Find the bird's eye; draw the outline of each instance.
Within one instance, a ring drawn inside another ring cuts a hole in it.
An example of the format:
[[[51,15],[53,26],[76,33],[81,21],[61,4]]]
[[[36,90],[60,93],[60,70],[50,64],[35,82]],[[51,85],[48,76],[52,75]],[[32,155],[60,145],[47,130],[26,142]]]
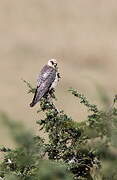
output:
[[[55,62],[51,61],[52,65],[54,65],[54,63]]]

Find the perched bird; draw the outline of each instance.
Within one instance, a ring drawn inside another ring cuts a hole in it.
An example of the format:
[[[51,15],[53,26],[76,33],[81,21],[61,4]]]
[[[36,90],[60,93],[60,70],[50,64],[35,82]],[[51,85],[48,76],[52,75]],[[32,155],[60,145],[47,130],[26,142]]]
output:
[[[38,77],[37,82],[37,87],[35,92],[34,97],[30,105],[30,107],[32,107],[39,102],[41,98],[45,96],[46,94],[51,93],[49,92],[53,89],[54,90],[60,78],[60,75],[58,71],[57,62],[55,59],[52,59],[48,61],[48,64],[43,67]]]

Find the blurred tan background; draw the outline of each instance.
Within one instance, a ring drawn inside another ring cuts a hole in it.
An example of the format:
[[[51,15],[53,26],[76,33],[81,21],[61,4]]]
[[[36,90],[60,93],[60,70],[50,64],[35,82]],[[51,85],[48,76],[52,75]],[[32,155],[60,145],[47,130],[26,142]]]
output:
[[[85,119],[86,113],[84,109],[67,90],[70,86],[76,88],[87,96],[91,102],[101,105],[96,87],[97,84],[103,87],[110,99],[117,93],[117,78],[116,80],[117,72],[117,1],[113,0],[90,0],[86,1],[82,0],[22,0],[18,1],[14,0],[0,0],[0,110],[6,112],[12,118],[24,122],[28,128],[36,132],[38,128],[35,122],[42,117],[40,114],[36,114],[37,109],[39,109],[39,105],[32,109],[29,106],[33,96],[27,94],[27,88],[21,80],[21,78],[31,82],[35,87],[36,83],[36,78],[38,73],[42,67],[50,58],[54,58],[58,60],[59,65],[62,78],[56,92],[58,99],[56,103],[59,108],[63,109],[76,120],[80,120]],[[10,143],[7,130],[1,123],[0,125],[0,144],[9,146]]]

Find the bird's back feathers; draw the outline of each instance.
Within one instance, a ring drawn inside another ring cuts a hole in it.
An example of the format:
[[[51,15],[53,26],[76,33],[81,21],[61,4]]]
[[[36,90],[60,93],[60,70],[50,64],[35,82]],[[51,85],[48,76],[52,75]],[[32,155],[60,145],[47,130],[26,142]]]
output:
[[[40,101],[40,100],[49,90],[49,89],[54,81],[56,77],[56,69],[54,69],[54,68],[47,65],[45,65],[41,71],[41,72],[37,80],[37,86],[34,97],[31,104],[30,103],[30,107],[33,107],[36,103]]]

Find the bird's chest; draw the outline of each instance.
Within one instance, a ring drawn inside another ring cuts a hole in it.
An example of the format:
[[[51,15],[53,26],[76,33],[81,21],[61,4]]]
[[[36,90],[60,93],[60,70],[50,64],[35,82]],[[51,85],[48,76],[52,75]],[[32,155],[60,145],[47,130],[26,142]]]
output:
[[[56,72],[56,76],[55,79],[52,84],[50,88],[51,89],[56,87],[58,83],[59,79],[57,74]]]

